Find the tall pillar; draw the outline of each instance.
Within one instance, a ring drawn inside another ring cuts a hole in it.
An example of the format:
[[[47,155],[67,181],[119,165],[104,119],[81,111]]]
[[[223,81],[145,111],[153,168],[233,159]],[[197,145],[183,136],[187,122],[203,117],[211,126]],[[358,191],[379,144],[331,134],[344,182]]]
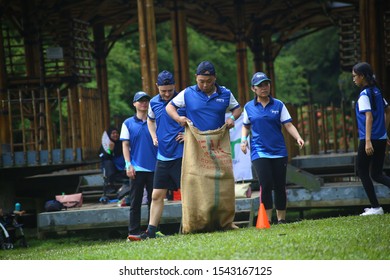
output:
[[[154,4],[153,0],[137,0],[138,11],[138,15],[140,43],[140,55],[141,71],[142,85],[143,91],[144,91],[152,95],[155,91],[155,86],[157,79],[158,72],[157,53],[156,33],[155,29],[155,25]]]
[[[250,40],[248,45],[250,46],[251,51],[253,54],[253,74],[256,72],[263,72],[264,52],[264,50],[262,38],[259,34],[260,34],[260,25],[258,22],[254,23],[254,32],[253,32]]]
[[[98,24],[93,27],[94,41],[95,46],[96,62],[96,73],[97,89],[101,98],[101,112],[103,124],[105,128],[110,127],[110,119],[109,96],[108,80],[107,69],[107,65],[106,61],[107,53],[104,40],[105,41],[104,24]]]
[[[189,68],[188,45],[186,26],[186,15],[181,1],[174,0],[172,3],[171,14],[171,20],[172,42],[174,62],[174,73],[176,85],[176,90],[179,91],[187,87],[190,83]]]
[[[27,77],[30,78],[38,78],[40,75],[40,68],[41,64],[40,57],[40,44],[39,46],[40,41],[39,39],[40,35],[38,30],[38,26],[36,24],[32,19],[33,15],[31,15],[32,8],[34,4],[33,1],[26,1],[23,5],[23,20],[24,42],[25,54]]]
[[[249,100],[250,99],[249,92],[250,91],[249,86],[248,72],[247,69],[248,69],[247,52],[246,43],[242,40],[236,43],[236,50],[237,72],[237,78],[238,96],[238,100],[241,106],[244,106]]]
[[[238,100],[241,106],[244,106],[249,99],[248,72],[247,50],[247,46],[245,40],[245,29],[244,8],[243,1],[234,1],[235,9],[235,24],[236,28],[235,32],[236,46],[236,54],[237,76]]]
[[[264,37],[264,46],[265,44],[264,56],[266,67],[266,72],[267,76],[271,79],[272,89],[271,93],[273,97],[276,97],[276,82],[275,78],[274,59],[275,59],[272,51],[273,47],[272,42],[272,35],[271,33],[267,33]]]
[[[378,59],[384,56],[381,56],[381,44],[377,42],[384,42],[380,40],[380,25],[378,25],[379,19],[378,20],[379,12],[377,10],[378,0],[360,0],[359,4],[359,8],[360,32],[361,55],[362,61],[368,62],[372,67],[375,74],[379,75],[381,71]]]

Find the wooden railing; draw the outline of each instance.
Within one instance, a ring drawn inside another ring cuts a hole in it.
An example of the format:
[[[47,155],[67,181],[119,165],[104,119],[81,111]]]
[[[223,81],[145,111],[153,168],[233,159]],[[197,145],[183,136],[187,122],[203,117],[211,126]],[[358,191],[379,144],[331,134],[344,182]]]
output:
[[[290,154],[290,158],[299,155],[314,155],[334,153],[341,153],[356,152],[358,143],[355,112],[353,103],[342,103],[339,107],[332,105],[328,106],[316,105],[307,105],[296,107],[287,104],[287,106],[293,119],[294,124],[305,141],[305,147],[300,151],[294,141],[290,136],[285,134],[287,138],[287,143]]]
[[[97,154],[101,141],[101,135],[104,130],[101,112],[101,100],[97,90],[78,87],[65,90],[56,89],[39,91],[35,89],[8,91],[7,99],[1,101],[2,112],[8,112],[0,117],[7,118],[8,122],[1,121],[2,126],[6,123],[8,127],[1,127],[2,130],[6,129],[9,136],[7,141],[2,140],[0,153],[3,155],[0,167],[5,165],[30,165],[32,160],[36,164],[47,164],[60,163],[66,160],[65,151],[71,150],[71,160],[90,160],[97,159]],[[340,106],[307,105],[296,107],[287,105],[295,125],[306,143],[304,149],[299,150],[294,139],[285,133],[290,158],[297,156],[356,152],[358,143],[354,103],[344,103]],[[19,152],[19,159],[15,156]]]
[[[8,90],[6,99],[1,100],[1,107],[3,114],[1,123],[3,132],[1,144],[1,166],[23,166],[53,164],[60,164],[68,161],[89,160],[97,157],[97,152],[101,142],[100,138],[103,130],[101,111],[101,102],[97,90],[77,87],[65,90],[55,89],[28,89]]]

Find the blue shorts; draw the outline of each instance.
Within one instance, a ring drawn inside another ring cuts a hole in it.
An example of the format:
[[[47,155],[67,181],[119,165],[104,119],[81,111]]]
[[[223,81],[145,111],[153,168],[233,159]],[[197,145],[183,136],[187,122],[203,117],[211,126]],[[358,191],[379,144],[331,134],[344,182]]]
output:
[[[154,180],[153,187],[155,189],[160,189],[177,190],[180,186],[181,174],[182,162],[182,158],[169,161],[165,161],[157,160],[154,176]]]

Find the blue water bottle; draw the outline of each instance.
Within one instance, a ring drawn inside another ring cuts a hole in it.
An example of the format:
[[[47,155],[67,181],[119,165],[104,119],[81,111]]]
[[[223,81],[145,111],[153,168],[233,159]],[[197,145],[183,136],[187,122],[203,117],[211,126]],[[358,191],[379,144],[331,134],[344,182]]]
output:
[[[17,202],[15,205],[15,211],[21,211],[21,204]]]

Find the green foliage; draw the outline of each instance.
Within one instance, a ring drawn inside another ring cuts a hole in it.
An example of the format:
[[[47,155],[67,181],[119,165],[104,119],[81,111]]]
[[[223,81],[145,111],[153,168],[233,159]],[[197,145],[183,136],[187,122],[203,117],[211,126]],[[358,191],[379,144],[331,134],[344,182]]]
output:
[[[30,249],[19,248],[9,251],[0,251],[0,259],[19,260],[120,260],[126,259],[143,260],[256,260],[262,259],[277,260],[388,260],[390,249],[389,237],[390,233],[390,213],[379,216],[351,216],[321,219],[317,220],[309,220],[281,225],[272,225],[270,229],[245,228],[231,231],[199,234],[176,235],[139,242],[125,242],[125,237],[120,239],[100,239],[93,235],[66,237],[44,240],[30,240]]]
[[[331,103],[338,105],[343,97],[347,100],[351,100],[355,92],[351,82],[350,73],[340,73],[338,50],[338,36],[336,27],[331,27],[317,32],[290,43],[284,47],[275,61],[276,87],[276,96],[285,102],[300,105],[308,102],[310,97],[313,103],[327,105]],[[116,115],[125,118],[134,113],[131,101],[132,94],[142,89],[140,66],[138,33],[132,33],[131,37],[125,37],[117,42],[107,58],[111,116]],[[213,62],[216,68],[218,84],[228,87],[236,96],[237,88],[236,46],[232,43],[214,41],[189,27],[187,29],[188,41],[190,85],[195,83],[194,75],[198,64],[205,59]],[[174,71],[170,21],[156,25],[156,34],[158,53],[158,63],[159,71],[165,69]],[[252,64],[251,60],[252,56],[248,48],[248,64]],[[251,77],[253,73],[250,69],[247,76]]]
[[[109,54],[107,59],[110,109],[112,116],[116,115],[123,119],[134,114],[131,99],[135,92],[142,90],[139,47],[139,42],[138,33],[135,33],[130,36],[117,41],[114,47]],[[237,87],[235,55],[235,48],[233,44],[213,41],[188,27],[189,65],[189,71],[190,77],[194,77],[197,65],[204,60],[209,60],[213,62],[216,67],[218,83],[231,89],[233,93],[237,93]],[[166,69],[172,72],[174,71],[173,53],[172,46],[170,25],[169,21],[156,25],[156,34],[158,53],[158,63],[159,71]],[[194,84],[196,79],[192,79],[189,84]]]
[[[303,66],[299,64],[297,58],[291,55],[286,54],[278,56],[275,62],[276,88],[276,97],[286,103],[289,103],[299,105],[306,103],[308,101],[307,90],[308,86],[308,82],[305,76],[305,70]]]
[[[109,97],[111,116],[116,115],[126,117],[130,116],[134,114],[134,110],[132,106],[132,97],[136,91],[142,90],[142,86],[140,70],[140,66],[139,43],[137,34],[133,34],[130,38],[124,39],[117,41],[115,46],[111,51],[107,59],[109,88]]]
[[[201,61],[210,60],[216,68],[217,82],[219,84],[228,87],[235,95],[237,92],[237,77],[236,56],[234,44],[212,40],[198,33],[192,29],[188,28],[189,63],[189,68],[190,77],[194,77],[198,65]],[[195,83],[195,78],[194,78],[193,83]]]
[[[313,104],[314,103],[326,105],[332,103],[337,104],[341,101],[341,97],[338,85],[340,70],[338,47],[338,31],[336,27],[331,27],[306,36],[291,43],[283,48],[280,54],[282,58],[287,54],[294,57],[304,70],[304,74],[309,86],[308,90],[311,95]],[[288,71],[294,71],[297,69],[291,67],[286,69]],[[302,74],[299,71],[297,75]]]

